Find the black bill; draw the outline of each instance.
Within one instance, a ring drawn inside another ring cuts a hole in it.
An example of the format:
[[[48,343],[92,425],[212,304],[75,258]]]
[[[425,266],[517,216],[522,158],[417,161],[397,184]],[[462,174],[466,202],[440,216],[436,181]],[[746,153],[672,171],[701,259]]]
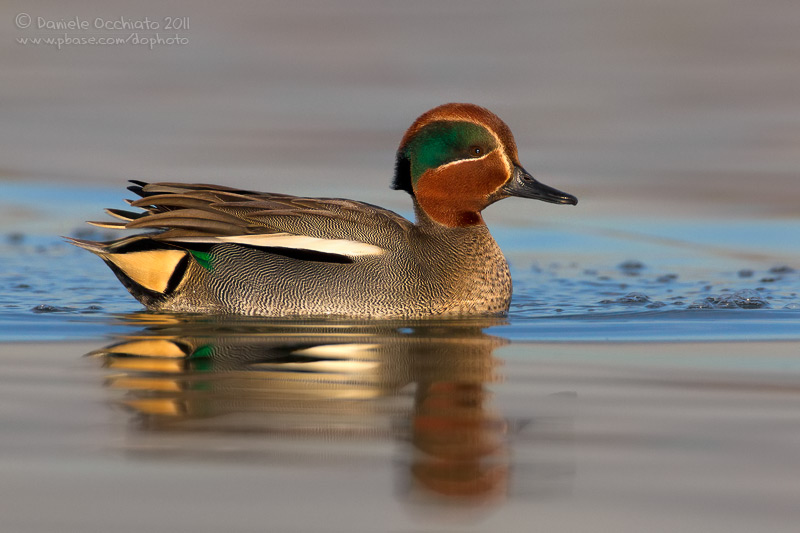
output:
[[[512,196],[535,199],[556,204],[566,204],[577,205],[578,199],[573,195],[563,192],[539,182],[532,177],[524,168],[515,165],[513,176],[500,190],[507,196]]]

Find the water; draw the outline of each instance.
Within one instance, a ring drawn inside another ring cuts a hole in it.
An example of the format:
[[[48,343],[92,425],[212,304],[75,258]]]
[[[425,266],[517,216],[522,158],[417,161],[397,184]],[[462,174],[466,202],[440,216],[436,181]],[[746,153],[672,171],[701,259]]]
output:
[[[711,220],[653,220],[605,219],[591,225],[580,219],[562,226],[535,224],[527,228],[489,225],[510,261],[515,292],[502,335],[521,341],[564,340],[579,341],[626,341],[796,339],[800,308],[800,222],[781,219],[771,221]],[[4,197],[14,197],[20,209],[44,213],[34,225],[23,223],[10,224],[0,245],[6,267],[0,274],[0,320],[9,325],[0,332],[1,341],[18,341],[33,338],[58,340],[92,338],[124,328],[113,318],[139,312],[143,307],[130,297],[106,266],[99,259],[59,239],[57,233],[101,240],[118,237],[113,231],[95,229],[80,222],[84,218],[104,218],[99,206],[119,204],[120,191],[107,189],[3,184]],[[86,205],[98,206],[94,213],[81,213]]]
[[[798,373],[797,342],[507,342],[502,325],[479,320],[442,323],[342,324],[265,323],[184,319],[146,314],[125,316],[126,334],[89,342],[5,344],[2,358],[3,432],[0,436],[4,522],[10,530],[63,531],[89,527],[140,529],[263,531],[266,513],[274,530],[371,531],[390,520],[389,529],[525,531],[531,520],[565,530],[580,530],[594,523],[621,530],[709,529],[791,531],[796,514],[797,393]]]
[[[138,1],[135,12],[124,2],[37,3],[13,0],[0,5],[0,462],[0,532],[143,531],[393,531],[796,531],[800,522],[798,463],[800,395],[800,178],[798,3],[776,0],[754,3],[643,0],[395,3],[348,0],[244,3]],[[58,235],[111,238],[88,230],[83,220],[102,218],[102,207],[123,207],[125,179],[191,181],[298,194],[356,198],[410,214],[406,195],[388,190],[397,142],[416,115],[447,100],[485,104],[510,123],[524,166],[542,181],[581,198],[576,209],[510,199],[485,211],[486,219],[511,263],[515,290],[510,314],[504,319],[403,322],[305,322],[159,315],[143,312],[98,258],[62,242]],[[21,13],[52,20],[189,17],[188,44],[150,49],[130,45],[50,47],[17,44],[16,38],[62,33],[19,28],[14,17]]]
[[[84,205],[116,205],[112,190],[87,187],[72,195],[55,187],[47,194],[17,183],[5,190],[22,210],[44,212],[37,225],[11,224],[0,247],[5,263],[0,279],[0,373],[3,431],[0,438],[4,527],[10,531],[68,531],[88,528],[261,531],[267,518],[271,529],[283,531],[373,531],[378,523],[392,524],[385,530],[528,530],[531,523],[550,524],[554,529],[579,530],[598,523],[619,531],[662,530],[792,531],[800,485],[791,465],[797,460],[800,323],[797,222],[787,221],[639,221],[605,219],[596,224],[492,228],[511,261],[516,292],[508,318],[416,321],[303,321],[167,315],[144,312],[98,259],[57,239],[56,232],[104,238],[79,224]],[[749,239],[745,248],[728,239],[732,231]]]

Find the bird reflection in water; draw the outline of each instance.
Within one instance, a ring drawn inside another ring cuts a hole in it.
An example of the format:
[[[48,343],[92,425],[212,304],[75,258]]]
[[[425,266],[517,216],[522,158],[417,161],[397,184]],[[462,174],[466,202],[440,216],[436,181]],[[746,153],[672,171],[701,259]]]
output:
[[[409,500],[481,502],[501,501],[508,491],[511,465],[509,422],[492,407],[489,385],[498,380],[495,350],[509,341],[484,333],[484,329],[502,323],[496,319],[401,322],[320,322],[272,321],[144,314],[124,318],[144,328],[88,355],[100,358],[111,371],[106,386],[123,392],[115,400],[135,414],[135,434],[159,435],[211,434],[224,437],[222,441],[205,442],[203,452],[211,454],[214,443],[228,449],[237,447],[234,436],[263,435],[273,457],[278,449],[288,455],[308,453],[309,447],[329,454],[332,442],[346,443],[357,453],[365,449],[354,442],[395,441],[401,451],[401,491]],[[136,451],[164,451],[166,440],[149,438]],[[171,453],[199,453],[185,438],[172,443]]]

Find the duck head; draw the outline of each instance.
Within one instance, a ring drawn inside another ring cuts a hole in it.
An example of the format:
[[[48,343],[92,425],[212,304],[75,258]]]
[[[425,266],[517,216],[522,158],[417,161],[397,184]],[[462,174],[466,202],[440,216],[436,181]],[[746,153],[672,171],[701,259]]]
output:
[[[551,203],[577,205],[577,198],[536,181],[519,163],[516,144],[508,126],[489,110],[473,104],[450,103],[435,108],[421,115],[404,135],[397,153],[395,176],[393,188],[409,192],[423,211],[435,221],[449,227],[461,227],[482,224],[481,210],[501,199],[513,196],[536,199]]]

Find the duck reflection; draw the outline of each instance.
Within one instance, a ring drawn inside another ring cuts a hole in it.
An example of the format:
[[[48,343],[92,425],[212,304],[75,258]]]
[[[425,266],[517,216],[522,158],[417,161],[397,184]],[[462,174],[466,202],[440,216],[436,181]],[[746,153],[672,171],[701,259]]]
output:
[[[199,432],[223,434],[255,434],[274,437],[297,450],[322,438],[327,443],[365,439],[397,442],[403,451],[400,461],[403,493],[474,502],[502,499],[508,490],[510,465],[509,424],[493,407],[488,385],[498,380],[495,350],[509,341],[483,332],[486,328],[502,323],[497,319],[403,322],[323,323],[180,317],[144,314],[125,318],[144,328],[88,355],[100,358],[112,372],[106,386],[124,393],[117,401],[135,414],[136,427],[148,434]]]

